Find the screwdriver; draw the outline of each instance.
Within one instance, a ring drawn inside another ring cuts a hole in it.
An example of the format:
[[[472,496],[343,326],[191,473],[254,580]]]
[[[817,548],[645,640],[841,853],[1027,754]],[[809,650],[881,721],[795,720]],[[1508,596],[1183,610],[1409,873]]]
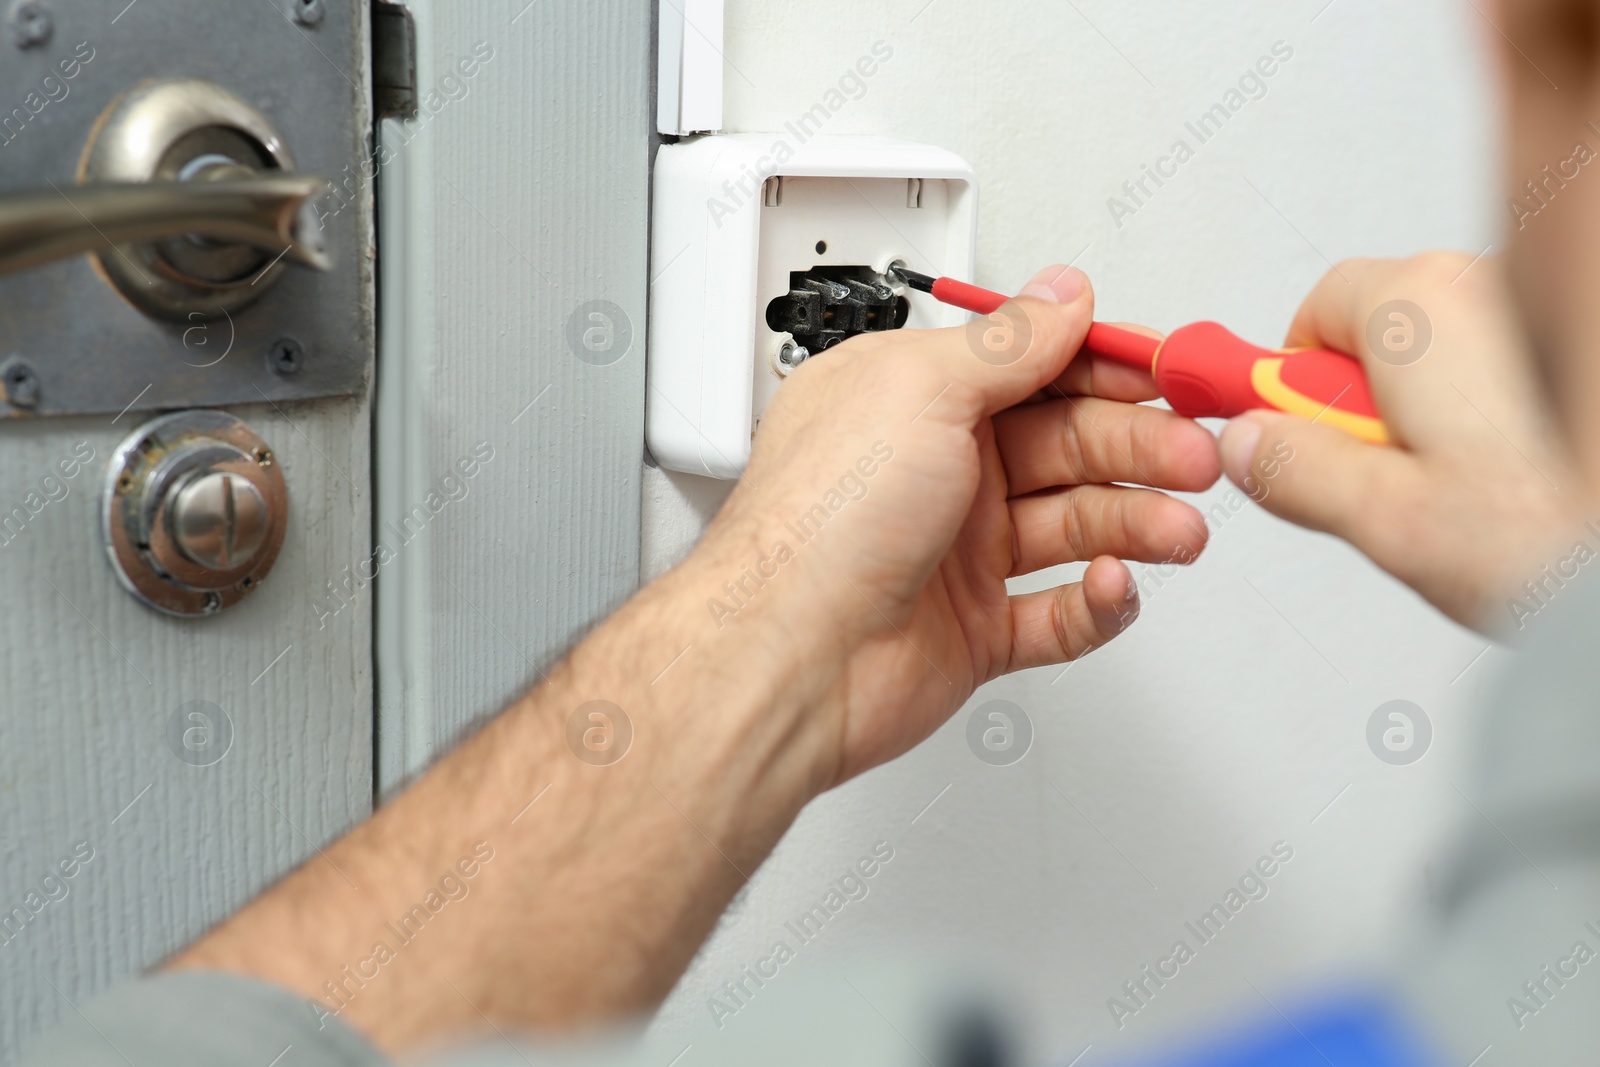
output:
[[[1356,358],[1330,350],[1306,348],[1271,350],[1250,344],[1213,321],[1182,326],[1160,341],[1124,328],[1093,322],[1083,345],[1089,353],[1147,371],[1174,412],[1189,417],[1232,417],[1254,409],[1277,410],[1328,424],[1372,444],[1387,444],[1390,439],[1376,409],[1364,370]],[[949,305],[983,315],[992,314],[1010,298],[965,282],[918,273],[896,264],[888,272],[891,278]]]

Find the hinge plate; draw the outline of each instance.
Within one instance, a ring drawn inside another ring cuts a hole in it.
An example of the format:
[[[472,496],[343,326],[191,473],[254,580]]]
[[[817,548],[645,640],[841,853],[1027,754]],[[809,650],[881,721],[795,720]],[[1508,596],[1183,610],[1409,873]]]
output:
[[[403,4],[378,0],[372,6],[372,62],[374,118],[415,118],[417,114],[416,57],[415,25],[409,9]]]

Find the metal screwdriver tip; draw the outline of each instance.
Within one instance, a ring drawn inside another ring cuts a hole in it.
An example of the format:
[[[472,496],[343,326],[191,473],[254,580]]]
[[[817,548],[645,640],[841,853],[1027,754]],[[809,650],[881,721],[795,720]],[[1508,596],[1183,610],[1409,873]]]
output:
[[[934,284],[937,279],[928,275],[913,271],[900,264],[896,264],[891,266],[887,272],[887,276],[891,284],[899,286],[908,286],[915,290],[928,293],[932,293]]]

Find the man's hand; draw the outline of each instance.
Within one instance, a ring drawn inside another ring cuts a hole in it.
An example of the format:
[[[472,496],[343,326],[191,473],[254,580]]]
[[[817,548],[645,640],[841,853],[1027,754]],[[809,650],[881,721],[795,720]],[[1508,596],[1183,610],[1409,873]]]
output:
[[[1124,402],[1154,395],[1148,376],[1073,359],[1089,325],[1093,299],[1080,272],[1054,269],[995,319],[962,329],[854,340],[801,367],[766,414],[746,476],[691,558],[630,600],[517,701],[376,814],[168,963],[172,969],[218,969],[258,976],[306,997],[319,1026],[345,1021],[393,1052],[487,1023],[569,1028],[650,1008],[672,987],[734,893],[817,792],[912,747],[942,723],[980,683],[1006,671],[1077,657],[1121,631],[1138,606],[1123,559],[1193,559],[1206,537],[1195,510],[1148,490],[1115,488],[1114,481],[1201,490],[1219,475],[1214,441],[1203,429],[1170,413]],[[1044,593],[1008,598],[1006,577],[1073,560],[1093,560],[1081,583]]]
[[[1017,301],[966,329],[865,335],[805,363],[784,386],[763,419],[746,475],[688,566],[707,575],[718,626],[756,626],[776,616],[788,640],[814,664],[820,706],[809,713],[836,743],[827,785],[901,754],[931,733],[981,684],[1006,672],[1075,659],[1116,636],[1137,614],[1137,592],[1124,560],[1190,562],[1204,546],[1207,530],[1197,510],[1155,491],[1110,484],[1137,483],[1172,490],[1203,491],[1220,475],[1214,441],[1202,427],[1169,411],[1128,403],[1157,396],[1149,377],[1118,366],[1073,360],[1092,319],[1093,295],[1081,271],[1056,266],[1040,274]],[[1082,581],[1044,592],[1008,597],[1006,578],[1073,561],[1090,562]]]
[[[1221,437],[1224,468],[1241,487],[1256,464],[1292,449],[1262,503],[1273,514],[1347,540],[1459,623],[1487,630],[1502,625],[1502,597],[1532,575],[1582,511],[1584,496],[1556,438],[1554,423],[1538,395],[1529,358],[1507,296],[1498,261],[1436,252],[1405,261],[1359,260],[1343,263],[1323,279],[1301,308],[1288,334],[1288,345],[1325,347],[1360,356],[1395,445],[1374,448],[1332,428],[1287,415],[1254,412],[1231,421]]]

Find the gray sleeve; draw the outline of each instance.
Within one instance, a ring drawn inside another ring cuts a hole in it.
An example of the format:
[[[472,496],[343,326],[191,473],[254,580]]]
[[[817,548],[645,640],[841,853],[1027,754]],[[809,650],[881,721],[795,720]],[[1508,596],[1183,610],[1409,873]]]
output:
[[[1521,614],[1534,617],[1519,638],[1517,659],[1503,677],[1486,720],[1478,771],[1457,784],[1464,831],[1434,903],[1434,921],[1402,981],[1457,1062],[1540,1064],[1594,1063],[1600,1036],[1600,813],[1600,573],[1585,573],[1563,581],[1547,573],[1545,586],[1531,586]]]
[[[119,985],[70,1012],[30,1048],[17,1067],[120,1067],[154,1065],[165,1067],[266,1067],[270,1064],[299,1067],[384,1067],[389,1062],[365,1039],[330,1014],[315,1012],[305,999],[263,981],[221,972],[186,971],[153,975]]]

